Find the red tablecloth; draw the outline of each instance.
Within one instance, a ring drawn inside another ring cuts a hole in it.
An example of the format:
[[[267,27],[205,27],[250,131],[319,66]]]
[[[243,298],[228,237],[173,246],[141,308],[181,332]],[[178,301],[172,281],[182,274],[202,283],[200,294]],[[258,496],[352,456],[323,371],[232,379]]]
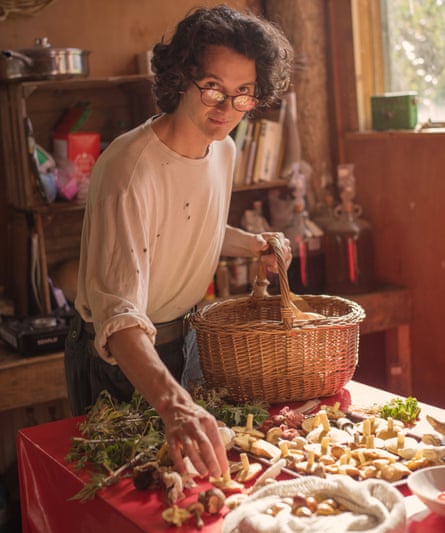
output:
[[[17,441],[20,494],[22,514],[22,533],[134,533],[166,531],[177,531],[182,533],[197,530],[191,525],[185,525],[180,528],[173,528],[163,521],[161,513],[165,506],[157,492],[135,490],[130,479],[126,479],[113,486],[99,492],[95,499],[86,503],[68,500],[81,489],[88,477],[85,472],[75,472],[71,464],[67,464],[65,459],[71,444],[71,437],[78,434],[78,424],[81,418],[72,418],[27,428],[19,430]],[[351,402],[357,405],[367,398],[366,406],[388,397],[388,393],[352,382],[336,397],[331,399],[330,403],[338,398],[342,403],[342,409],[349,408]],[[445,533],[445,518],[421,509],[409,522],[408,533]],[[202,533],[215,533],[221,530],[222,516],[206,516]],[[196,500],[197,493],[210,487],[209,483],[203,482],[196,488],[187,490],[187,498],[181,501],[181,506]],[[432,414],[437,415],[439,411],[444,417],[445,411],[432,408]],[[405,485],[400,489],[406,496],[410,494]]]

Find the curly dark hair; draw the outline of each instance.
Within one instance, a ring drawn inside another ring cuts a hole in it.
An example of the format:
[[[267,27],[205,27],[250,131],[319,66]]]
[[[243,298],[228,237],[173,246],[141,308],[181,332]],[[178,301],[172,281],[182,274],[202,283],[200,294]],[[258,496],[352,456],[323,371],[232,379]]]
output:
[[[174,112],[179,103],[180,91],[184,91],[192,80],[198,80],[204,76],[203,69],[204,56],[209,46],[215,45],[229,48],[255,62],[256,66],[256,82],[255,95],[259,100],[259,106],[267,106],[278,100],[283,91],[288,87],[294,56],[292,47],[282,31],[274,24],[260,17],[237,11],[224,5],[220,5],[212,8],[198,8],[194,10],[179,23],[171,40],[167,44],[163,39],[153,47],[152,69],[154,73],[154,81],[153,90],[157,105],[164,112],[169,113]]]

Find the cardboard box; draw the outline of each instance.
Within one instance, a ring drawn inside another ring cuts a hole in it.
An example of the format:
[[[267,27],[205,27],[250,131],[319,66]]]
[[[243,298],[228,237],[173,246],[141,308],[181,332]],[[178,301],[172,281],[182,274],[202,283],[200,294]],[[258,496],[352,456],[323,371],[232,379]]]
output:
[[[53,142],[53,153],[57,166],[64,169],[72,166],[72,177],[79,181],[83,181],[89,179],[92,168],[98,157],[100,152],[100,135],[95,132],[71,132],[64,134],[56,133]]]
[[[372,122],[372,128],[375,130],[406,129],[414,129],[417,124],[417,92],[407,92],[405,93],[385,93],[382,95],[376,95],[371,97]]]

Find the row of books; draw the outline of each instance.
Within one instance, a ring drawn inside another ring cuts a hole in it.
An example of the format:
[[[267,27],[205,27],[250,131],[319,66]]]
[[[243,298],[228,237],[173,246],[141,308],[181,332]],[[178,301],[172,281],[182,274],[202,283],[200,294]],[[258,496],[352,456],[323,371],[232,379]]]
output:
[[[237,155],[233,180],[234,185],[244,185],[270,181],[278,178],[280,174],[280,168],[283,157],[284,147],[284,125],[286,109],[286,103],[284,99],[278,109],[268,110],[267,115],[251,119],[246,116],[242,119],[234,133],[234,138],[237,150]]]

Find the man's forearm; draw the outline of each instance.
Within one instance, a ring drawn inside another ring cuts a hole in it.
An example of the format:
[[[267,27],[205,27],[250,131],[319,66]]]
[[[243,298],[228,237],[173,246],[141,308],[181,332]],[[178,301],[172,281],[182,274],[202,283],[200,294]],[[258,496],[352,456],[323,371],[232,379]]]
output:
[[[164,412],[172,407],[172,405],[186,401],[189,395],[172,376],[159,357],[151,341],[144,331],[137,327],[124,329],[115,333],[108,340],[109,349],[125,376],[159,414],[162,418]]]

